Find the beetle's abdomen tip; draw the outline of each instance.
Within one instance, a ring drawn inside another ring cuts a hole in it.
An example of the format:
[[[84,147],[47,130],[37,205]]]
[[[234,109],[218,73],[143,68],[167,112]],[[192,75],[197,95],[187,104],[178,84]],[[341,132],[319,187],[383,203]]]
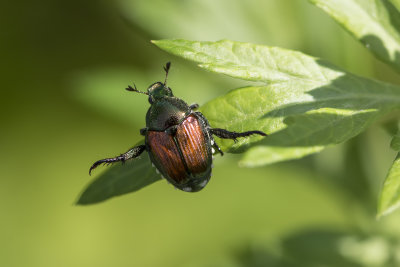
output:
[[[202,179],[195,181],[192,180],[190,184],[187,184],[183,186],[179,187],[182,191],[189,192],[198,192],[205,188],[209,181],[211,176],[211,172],[209,175]]]

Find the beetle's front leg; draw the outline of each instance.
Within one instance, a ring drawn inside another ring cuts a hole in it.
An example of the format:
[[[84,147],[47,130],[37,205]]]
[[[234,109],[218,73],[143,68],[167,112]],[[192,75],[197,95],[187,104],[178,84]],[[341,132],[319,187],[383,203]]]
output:
[[[143,128],[141,129],[140,130],[140,134],[143,136],[145,136],[148,130],[148,128]]]
[[[121,161],[123,163],[128,160],[134,158],[138,157],[145,149],[146,151],[146,146],[144,145],[140,145],[138,146],[133,148],[124,153],[119,156],[112,158],[108,158],[96,161],[90,168],[89,173],[90,176],[92,170],[96,168],[98,166],[102,164],[110,164]]]
[[[191,110],[195,110],[200,106],[196,103],[193,104],[189,106]]]
[[[256,131],[258,130],[253,131],[241,132],[231,132],[227,130],[218,128],[210,128],[209,130],[211,134],[218,136],[220,138],[227,139],[231,139],[235,141],[233,142],[237,142],[237,138],[242,137],[246,137],[251,135],[256,134],[263,136],[267,136],[267,134],[261,131]]]

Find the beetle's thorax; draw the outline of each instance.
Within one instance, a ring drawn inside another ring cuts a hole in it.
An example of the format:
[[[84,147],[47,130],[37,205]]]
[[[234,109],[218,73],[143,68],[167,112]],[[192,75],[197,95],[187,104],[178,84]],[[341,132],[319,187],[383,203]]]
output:
[[[163,131],[167,129],[168,127],[179,124],[189,115],[191,111],[188,105],[182,100],[175,97],[165,96],[161,97],[156,97],[152,100],[154,100],[149,109],[146,116],[146,127],[150,130]]]

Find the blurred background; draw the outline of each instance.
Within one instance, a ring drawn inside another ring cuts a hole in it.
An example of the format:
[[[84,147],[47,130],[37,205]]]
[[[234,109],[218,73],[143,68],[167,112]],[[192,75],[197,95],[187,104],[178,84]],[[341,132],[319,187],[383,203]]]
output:
[[[173,62],[168,84],[177,96],[189,102],[202,104],[246,83],[242,81],[204,71],[192,64],[162,52],[149,41],[153,39],[176,38],[213,41],[227,39],[288,48],[326,59],[355,74],[400,84],[400,76],[377,60],[324,13],[304,0],[148,0],[88,1],[68,0],[11,2],[3,3],[0,12],[1,123],[0,134],[0,211],[0,266],[303,266],[400,266],[399,213],[377,221],[375,217],[375,202],[383,179],[396,154],[389,149],[390,137],[379,122],[351,141],[300,160],[251,169],[237,167],[238,155],[217,157],[211,182],[202,192],[190,194],[176,190],[162,180],[135,193],[118,197],[96,205],[78,206],[74,204],[81,192],[102,170],[96,170],[94,178],[88,175],[88,169],[95,160],[124,152],[140,140],[139,129],[143,127],[148,104],[146,97],[124,91],[124,87],[134,82],[141,91],[154,82],[164,79],[162,67],[168,60]]]

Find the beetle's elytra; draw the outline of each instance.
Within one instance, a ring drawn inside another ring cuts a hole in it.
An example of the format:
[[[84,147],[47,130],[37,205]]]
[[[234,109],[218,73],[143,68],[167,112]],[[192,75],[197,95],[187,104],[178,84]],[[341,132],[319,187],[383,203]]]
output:
[[[213,139],[213,135],[220,138],[237,140],[235,139],[248,136],[255,134],[266,136],[263,131],[231,132],[224,129],[215,128],[211,128],[207,120],[201,112],[194,111],[198,106],[197,104],[189,105],[181,99],[174,97],[171,88],[167,87],[167,78],[171,63],[168,62],[164,68],[166,74],[164,83],[158,82],[151,85],[146,92],[139,91],[136,87],[127,86],[126,90],[143,94],[148,95],[148,100],[151,105],[146,116],[146,128],[141,129],[140,132],[145,138],[145,144],[132,148],[125,153],[113,158],[108,158],[96,161],[90,168],[89,173],[95,168],[101,164],[106,164],[121,161],[121,162],[138,157],[142,152],[146,150],[154,167],[160,172],[162,177],[166,179],[177,188],[187,192],[196,192],[204,188],[208,182],[211,176],[212,162],[212,155],[216,150],[222,155],[224,154]]]

